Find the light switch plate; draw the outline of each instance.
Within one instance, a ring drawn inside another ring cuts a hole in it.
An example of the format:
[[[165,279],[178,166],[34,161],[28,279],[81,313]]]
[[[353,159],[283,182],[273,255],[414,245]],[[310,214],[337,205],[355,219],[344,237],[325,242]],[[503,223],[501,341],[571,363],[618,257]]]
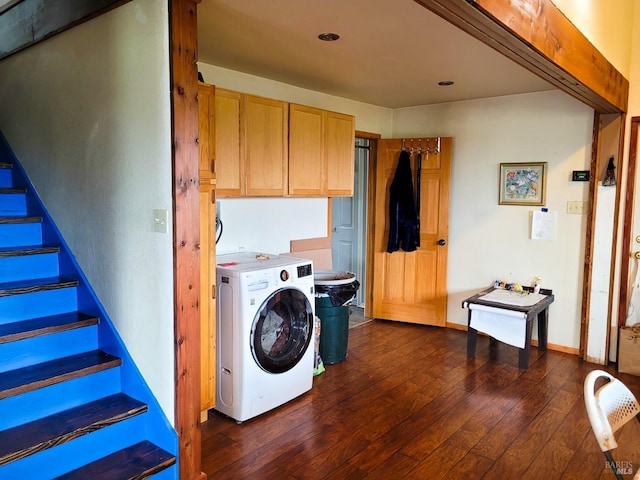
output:
[[[567,213],[570,214],[585,214],[586,212],[586,202],[582,201],[568,201],[567,204]]]
[[[154,215],[153,222],[153,231],[160,233],[168,233],[168,210],[162,209],[154,209],[153,214]]]

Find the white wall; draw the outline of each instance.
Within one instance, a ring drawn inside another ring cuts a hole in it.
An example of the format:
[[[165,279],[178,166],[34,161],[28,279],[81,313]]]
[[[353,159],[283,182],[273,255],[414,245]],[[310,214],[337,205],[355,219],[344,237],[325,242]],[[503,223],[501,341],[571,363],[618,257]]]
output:
[[[625,78],[629,79],[630,71],[630,60],[632,45],[632,34],[634,10],[638,10],[640,3],[636,0],[618,0],[596,1],[574,0],[553,0],[553,2],[565,15]]]
[[[0,128],[26,169],[49,210],[170,421],[174,418],[173,293],[172,235],[152,232],[153,208],[172,210],[167,2],[159,0],[136,0],[0,62]]]
[[[327,236],[328,209],[327,198],[312,198],[308,199],[292,198],[259,198],[225,199],[219,199],[221,219],[224,225],[223,233],[217,246],[217,253],[225,253],[239,250],[264,252],[274,254],[288,252],[290,240]],[[380,134],[384,137],[391,136],[392,118],[392,109],[362,103],[309,90],[207,64],[199,63],[199,70],[203,75],[205,82],[228,89],[353,115],[356,120],[356,130]]]
[[[627,124],[625,142],[625,150],[627,159],[630,145],[630,126],[631,118],[635,116],[640,116],[640,0],[636,0],[636,7],[634,11],[633,48],[632,47],[630,82],[629,103],[629,107],[627,115]],[[632,240],[640,233],[640,197],[639,192],[640,172],[640,168],[636,162],[636,187],[633,225]],[[632,244],[632,250],[638,250],[638,244]]]
[[[461,307],[461,301],[497,279],[528,284],[537,276],[542,277],[542,287],[554,289],[555,302],[550,308],[549,343],[572,348],[579,348],[580,321],[586,215],[567,215],[567,201],[586,201],[588,193],[588,182],[571,182],[571,171],[589,169],[593,111],[589,108],[565,94],[556,91],[401,109],[394,111],[394,137],[453,136],[448,275],[448,322],[466,324],[466,312]],[[530,240],[530,213],[538,207],[498,205],[498,175],[500,162],[530,162],[548,162],[546,207],[557,212],[557,231],[555,240]]]
[[[320,237],[327,237],[328,210],[326,198],[299,198],[295,199],[283,198],[230,198],[219,200],[221,213],[220,217],[223,223],[223,232],[216,247],[216,253],[221,254],[239,251],[254,251],[262,253],[278,254],[290,251],[290,240]]]
[[[392,129],[392,109],[372,105],[326,94],[247,74],[200,62],[198,67],[204,78],[205,82],[219,87],[279,100],[311,106],[337,112],[354,115],[356,119],[356,130],[380,134],[384,138],[390,137]]]
[[[628,120],[630,117],[640,115],[640,0],[635,0],[634,5],[635,5],[633,19],[634,17],[632,42],[630,74],[630,88],[629,101]]]

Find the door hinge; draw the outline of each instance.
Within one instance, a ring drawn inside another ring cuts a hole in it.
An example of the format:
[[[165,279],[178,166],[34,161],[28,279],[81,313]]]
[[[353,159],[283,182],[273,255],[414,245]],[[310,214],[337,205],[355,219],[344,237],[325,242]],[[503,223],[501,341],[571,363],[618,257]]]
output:
[[[216,292],[215,285],[212,285],[212,293],[211,298],[215,300],[216,298]]]

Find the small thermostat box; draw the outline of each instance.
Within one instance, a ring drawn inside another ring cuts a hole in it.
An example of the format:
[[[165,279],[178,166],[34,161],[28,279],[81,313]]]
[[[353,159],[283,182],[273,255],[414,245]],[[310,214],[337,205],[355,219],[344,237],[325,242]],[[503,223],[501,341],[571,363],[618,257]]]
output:
[[[572,181],[589,181],[590,177],[590,172],[588,171],[573,171],[572,174]]]

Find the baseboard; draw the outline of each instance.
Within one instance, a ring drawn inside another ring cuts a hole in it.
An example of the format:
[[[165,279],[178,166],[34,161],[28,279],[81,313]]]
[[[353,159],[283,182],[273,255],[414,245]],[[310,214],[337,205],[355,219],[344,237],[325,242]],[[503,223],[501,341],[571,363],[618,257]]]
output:
[[[548,350],[558,351],[559,352],[566,353],[578,356],[579,354],[579,349],[573,347],[569,347],[555,344],[547,343]],[[467,332],[467,326],[455,323],[446,322],[446,327],[456,330],[463,331]],[[538,341],[536,340],[532,340],[532,346],[537,347]],[[485,335],[483,332],[477,332],[481,335]]]

